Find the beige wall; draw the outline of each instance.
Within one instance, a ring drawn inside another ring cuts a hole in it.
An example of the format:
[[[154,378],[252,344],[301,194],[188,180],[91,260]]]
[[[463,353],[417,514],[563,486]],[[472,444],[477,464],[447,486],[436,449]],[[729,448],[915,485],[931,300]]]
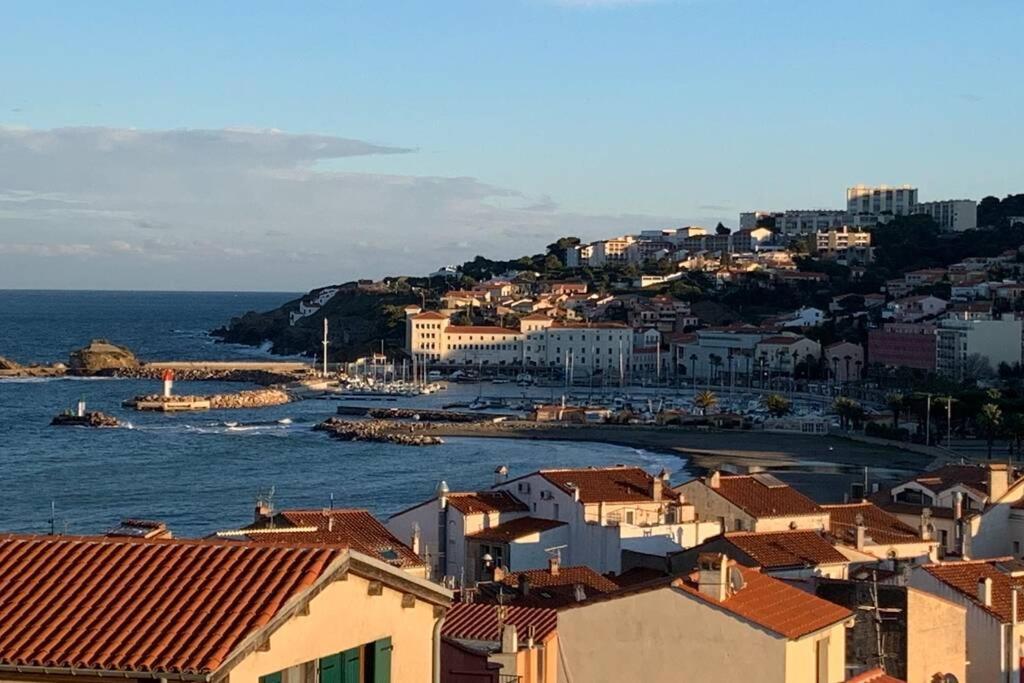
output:
[[[740,531],[788,531],[793,523],[797,529],[814,530],[829,528],[829,515],[826,511],[818,514],[764,518],[756,519],[730,502],[700,480],[693,480],[674,488],[678,492],[684,494],[686,502],[694,506],[698,518],[713,521],[724,518],[723,532]],[[742,524],[742,529],[738,529],[736,523],[738,519]]]
[[[935,674],[954,674],[959,681],[966,681],[966,608],[918,589],[907,588],[908,625],[907,660],[907,683],[932,683]]]
[[[270,636],[269,650],[252,652],[230,671],[230,683],[256,683],[261,676],[387,637],[392,638],[392,683],[425,683],[431,680],[432,662],[433,606],[417,599],[413,608],[401,607],[402,593],[385,587],[379,596],[368,595],[369,581],[349,572],[347,580],[333,581],[309,603],[309,615],[293,617]]]
[[[845,631],[842,624],[798,641],[790,641],[751,624],[674,588],[667,587],[559,612],[560,683],[593,683],[616,680],[642,681],[646,683],[694,683],[756,680],[760,683],[815,683],[814,640],[829,637],[829,683],[838,683],[844,679]],[[614,678],[610,672],[629,672],[628,678]]]

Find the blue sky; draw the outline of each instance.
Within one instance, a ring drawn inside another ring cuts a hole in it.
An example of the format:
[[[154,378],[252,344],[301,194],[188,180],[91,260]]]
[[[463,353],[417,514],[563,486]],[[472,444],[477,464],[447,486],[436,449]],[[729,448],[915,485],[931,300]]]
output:
[[[1016,82],[1024,71],[1024,5],[1018,2],[816,2],[509,0],[326,3],[4,3],[0,59],[0,179],[0,287],[137,287],[141,276],[158,272],[173,289],[185,282],[231,289],[302,289],[351,277],[428,269],[480,253],[497,257],[537,250],[564,232],[586,237],[677,223],[735,223],[740,210],[842,206],[845,186],[857,183],[915,183],[925,200],[1024,191],[1024,142],[1019,130],[1024,91]],[[297,156],[274,156],[263,139],[270,129],[294,139]],[[241,129],[251,137],[205,144],[224,131]],[[193,196],[219,187],[217,207]],[[165,153],[173,145],[188,145],[188,158]],[[328,202],[348,191],[366,201]],[[255,169],[277,182],[251,184]],[[261,204],[259,214],[246,211],[255,191]],[[294,244],[318,245],[281,257]],[[203,184],[186,177],[203,168]],[[333,138],[363,145],[338,147]],[[166,131],[192,131],[197,140]]]

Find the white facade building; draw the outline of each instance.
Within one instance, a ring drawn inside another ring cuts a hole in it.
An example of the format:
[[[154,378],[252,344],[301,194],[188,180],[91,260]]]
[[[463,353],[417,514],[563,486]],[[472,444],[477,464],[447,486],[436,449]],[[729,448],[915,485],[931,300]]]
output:
[[[972,200],[946,200],[920,203],[916,207],[915,212],[930,215],[944,232],[955,232],[977,229],[977,203]]]
[[[976,355],[987,360],[993,371],[1002,363],[1010,365],[1022,362],[1022,321],[1013,319],[991,320],[967,320],[946,318],[940,321],[937,330],[936,355],[936,370],[941,374],[961,380],[969,358]]]
[[[878,186],[858,185],[847,189],[847,222],[856,226],[870,226],[880,221],[885,223],[890,216],[909,215],[914,213],[918,202],[918,189],[909,185],[893,186],[884,185]]]

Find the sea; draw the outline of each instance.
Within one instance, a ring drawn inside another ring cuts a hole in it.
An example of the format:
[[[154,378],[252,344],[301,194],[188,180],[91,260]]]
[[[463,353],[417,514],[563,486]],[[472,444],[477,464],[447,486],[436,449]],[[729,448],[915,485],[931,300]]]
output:
[[[634,464],[653,472],[667,467],[677,482],[686,474],[686,461],[678,456],[612,445],[501,439],[448,438],[443,445],[417,448],[385,444],[340,442],[312,429],[314,424],[335,413],[339,400],[307,400],[270,408],[179,414],[138,413],[120,406],[124,399],[159,390],[155,382],[117,379],[0,379],[0,532],[98,534],[127,518],[163,520],[177,536],[198,537],[250,523],[257,496],[271,496],[276,508],[365,507],[381,518],[429,498],[443,479],[454,492],[490,486],[496,466],[507,465],[512,477],[542,468]],[[143,360],[231,360],[270,357],[268,349],[218,343],[208,332],[250,310],[270,310],[297,296],[293,293],[58,291],[0,290],[0,355],[23,364],[66,361],[70,352],[99,337],[130,348]],[[81,401],[124,422],[116,429],[50,427],[50,418]],[[428,406],[477,395],[481,388],[454,384],[447,391],[411,402]],[[211,393],[243,389],[238,383],[179,382],[176,393]]]

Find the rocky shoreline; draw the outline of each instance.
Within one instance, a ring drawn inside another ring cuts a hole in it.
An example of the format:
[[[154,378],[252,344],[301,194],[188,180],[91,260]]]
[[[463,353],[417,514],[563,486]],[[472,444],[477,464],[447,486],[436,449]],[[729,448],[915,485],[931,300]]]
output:
[[[380,420],[348,421],[332,417],[314,426],[313,430],[328,432],[332,438],[349,441],[361,441],[416,446],[439,445],[444,443],[440,437],[421,433],[424,429],[418,424],[403,424],[391,421]]]
[[[79,426],[95,428],[110,428],[119,427],[120,423],[117,418],[98,411],[91,411],[80,415],[72,413],[65,413],[55,416],[51,422],[51,426]]]
[[[228,370],[198,368],[194,369],[174,369],[174,381],[218,381],[248,383],[269,386],[290,382],[296,379],[294,375],[263,370],[252,370],[236,369]],[[161,380],[166,368],[160,367],[150,367],[143,365],[137,368],[126,368],[113,371],[106,376],[127,379]]]

